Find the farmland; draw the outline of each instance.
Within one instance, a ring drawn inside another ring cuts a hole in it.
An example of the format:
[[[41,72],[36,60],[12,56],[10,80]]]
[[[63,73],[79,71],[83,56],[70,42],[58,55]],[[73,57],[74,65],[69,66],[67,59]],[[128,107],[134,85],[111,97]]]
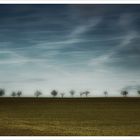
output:
[[[0,98],[0,135],[3,136],[129,136],[140,135],[140,98],[123,97],[121,98],[109,98],[111,97],[103,98],[22,98],[24,97],[18,98]]]

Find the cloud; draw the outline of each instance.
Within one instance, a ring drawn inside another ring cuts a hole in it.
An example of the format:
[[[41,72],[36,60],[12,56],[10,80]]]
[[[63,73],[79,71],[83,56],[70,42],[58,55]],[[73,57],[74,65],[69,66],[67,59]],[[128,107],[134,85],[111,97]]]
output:
[[[47,41],[36,42],[36,44],[31,47],[34,48],[43,49],[50,50],[57,50],[62,49],[68,47],[67,45],[73,44],[81,42],[84,42],[86,40],[83,40],[75,38],[76,39],[68,39],[59,41],[55,41],[51,42]]]
[[[47,62],[47,60],[42,58],[36,58],[25,56],[22,52],[22,51],[20,52],[16,50],[12,50],[8,49],[10,50],[1,50],[0,53],[1,54],[0,57],[0,65],[7,64],[11,65],[14,64],[18,64],[20,65],[28,63],[34,63]]]
[[[24,83],[37,82],[44,82],[48,81],[44,78],[30,78],[26,79],[22,79],[10,80],[0,80],[0,83],[2,84],[5,83],[3,84],[17,83]]]
[[[126,46],[129,45],[133,39],[135,39],[137,36],[138,35],[136,31],[130,31],[129,34],[125,35],[124,41],[123,39],[122,41],[118,47],[115,49],[120,49],[124,47],[128,47]]]
[[[129,30],[129,28],[127,30],[127,31],[120,39],[118,43],[118,45],[113,46],[106,51],[102,54],[96,57],[97,58],[91,58],[93,59],[89,60],[89,65],[91,66],[95,66],[99,67],[106,66],[109,64],[114,64],[111,66],[115,66],[115,62],[118,65],[117,63],[122,62],[126,59],[122,53],[121,55],[122,50],[124,53],[124,49],[127,53],[127,51],[130,47],[130,43],[132,46],[131,46],[133,49],[133,45],[137,44],[137,42],[132,41],[135,40],[137,37],[138,39],[139,33],[138,35],[137,31],[133,30]],[[120,21],[119,19],[119,24],[121,24],[121,28],[123,25],[124,27],[124,22],[127,22],[129,15],[121,17]],[[129,20],[129,25],[125,25],[127,29],[130,25],[133,26]],[[133,61],[139,62],[134,58],[135,60]],[[123,67],[123,65],[120,66]],[[133,42],[134,44],[131,43]],[[130,20],[132,19],[128,19]],[[131,61],[130,62],[131,64]]]
[[[71,33],[69,37],[70,38],[77,38],[83,34],[89,31],[94,28],[97,28],[95,27],[99,25],[98,24],[101,22],[101,18],[93,18],[95,19],[91,19],[86,22],[86,24],[81,25],[83,24],[77,26]]]
[[[54,40],[56,39],[49,41],[51,40],[45,40],[41,41],[37,39],[38,40],[28,39],[28,41],[33,43],[33,45],[31,45],[27,48],[26,46],[26,49],[33,49],[31,48],[42,50],[40,49],[49,50],[53,50],[58,53],[60,53],[59,50],[64,49],[70,48],[71,46],[76,44],[84,42],[82,43],[85,43],[93,40],[84,39],[82,36],[83,35],[92,29],[96,28],[101,21],[101,18],[97,18],[95,19],[91,19],[84,24],[85,23],[82,23],[79,25],[75,27],[73,27],[72,31],[69,32],[71,33],[67,34],[69,35],[63,36],[63,38],[59,40]],[[23,50],[23,47],[22,48]]]

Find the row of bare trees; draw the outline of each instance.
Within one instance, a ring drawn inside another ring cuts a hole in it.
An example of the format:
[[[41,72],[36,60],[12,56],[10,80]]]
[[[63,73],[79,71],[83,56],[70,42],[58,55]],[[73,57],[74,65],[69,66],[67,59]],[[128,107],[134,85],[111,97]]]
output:
[[[22,91],[18,90],[20,91],[12,91],[11,96],[14,97],[20,97],[22,95]],[[5,89],[0,88],[0,97],[1,97],[5,95]]]
[[[20,91],[13,91],[11,94],[12,97],[21,97],[22,95],[22,91],[18,90]],[[82,91],[84,92],[80,92],[80,97],[84,97],[82,96],[87,97],[88,97],[88,96],[90,93],[90,91]],[[42,95],[43,94],[40,90],[36,90],[34,94],[35,97],[38,97]],[[51,93],[52,97],[57,97],[58,95],[58,91],[56,90],[52,90]],[[5,89],[0,88],[0,97],[3,97],[5,94]],[[121,95],[125,97],[129,94],[128,91],[124,90],[122,92],[121,90]],[[70,90],[69,93],[70,93],[70,97],[74,97],[75,93],[76,93],[75,90]],[[65,94],[64,92],[60,93],[59,93],[62,98],[66,95]],[[108,96],[108,92],[106,91],[103,92],[106,97]],[[140,90],[139,90],[137,92],[140,96]]]
[[[58,93],[58,91],[57,90],[53,90],[52,89],[51,94],[53,97],[57,97]],[[89,96],[87,95],[91,92],[87,91],[83,91],[85,92],[80,92],[80,93],[81,98],[84,94],[87,98]],[[38,97],[43,94],[42,93],[42,92],[38,90],[35,92],[35,96]],[[74,90],[70,90],[69,92],[71,97],[75,97],[74,96],[76,92]],[[65,96],[65,93],[63,92],[61,93],[60,94],[62,98]]]

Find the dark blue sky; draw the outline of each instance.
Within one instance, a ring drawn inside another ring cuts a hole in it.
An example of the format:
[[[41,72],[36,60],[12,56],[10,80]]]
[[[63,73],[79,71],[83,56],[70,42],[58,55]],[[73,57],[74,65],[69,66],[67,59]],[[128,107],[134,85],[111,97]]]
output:
[[[55,88],[62,92],[72,89],[79,91],[88,89],[95,95],[102,95],[102,91],[107,90],[114,95],[122,89],[129,86],[129,90],[139,88],[140,82],[140,5],[98,5],[94,4],[88,5],[74,5],[70,4],[66,5],[59,4],[29,5],[30,4],[22,5],[1,5],[0,6],[0,81],[0,85],[9,91],[17,89],[25,90],[26,95],[30,95],[34,90],[39,89],[46,93],[46,96],[50,90]]]

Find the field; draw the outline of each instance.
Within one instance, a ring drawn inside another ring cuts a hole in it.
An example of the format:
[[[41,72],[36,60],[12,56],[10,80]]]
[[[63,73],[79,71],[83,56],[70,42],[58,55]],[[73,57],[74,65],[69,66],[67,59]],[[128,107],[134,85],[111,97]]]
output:
[[[7,136],[35,136],[39,135],[48,136],[108,136],[129,136],[140,135],[140,98],[129,98],[122,98],[0,98],[0,135]]]

